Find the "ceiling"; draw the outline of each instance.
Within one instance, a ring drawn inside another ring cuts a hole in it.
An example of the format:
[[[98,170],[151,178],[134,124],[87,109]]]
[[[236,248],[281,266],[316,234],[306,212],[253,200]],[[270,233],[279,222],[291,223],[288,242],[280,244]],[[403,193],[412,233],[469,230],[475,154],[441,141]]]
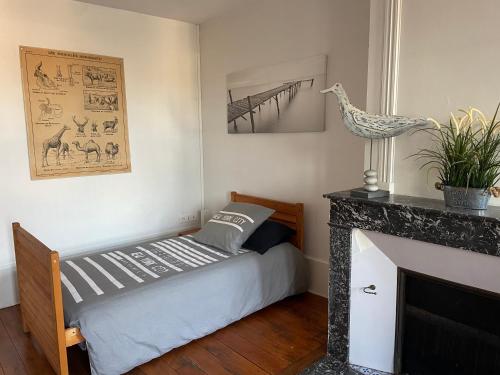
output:
[[[207,20],[242,4],[247,3],[253,0],[76,0],[78,1],[120,9],[161,17],[179,20],[196,24],[200,24]]]

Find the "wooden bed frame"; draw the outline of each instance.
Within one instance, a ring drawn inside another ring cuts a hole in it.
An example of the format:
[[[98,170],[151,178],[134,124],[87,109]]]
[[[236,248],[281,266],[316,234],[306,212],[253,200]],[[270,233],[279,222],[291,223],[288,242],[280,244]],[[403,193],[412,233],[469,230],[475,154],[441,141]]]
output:
[[[13,231],[22,322],[24,332],[29,333],[40,346],[57,375],[68,375],[68,364],[66,348],[85,341],[78,328],[65,328],[60,273],[60,259],[57,251],[52,251],[34,236],[21,227],[20,223],[12,223]],[[254,203],[274,209],[275,212],[270,219],[286,224],[297,232],[290,242],[303,251],[304,238],[303,217],[303,203],[293,204],[245,195],[231,192],[231,201],[238,202]]]

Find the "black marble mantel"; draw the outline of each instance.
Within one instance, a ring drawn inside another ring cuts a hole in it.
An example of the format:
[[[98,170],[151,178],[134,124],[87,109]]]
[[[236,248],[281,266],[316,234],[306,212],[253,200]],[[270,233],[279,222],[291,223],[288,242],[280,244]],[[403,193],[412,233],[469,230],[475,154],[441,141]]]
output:
[[[350,290],[351,262],[351,233],[353,229],[369,230],[395,236],[432,243],[494,256],[500,256],[500,207],[491,207],[486,211],[465,210],[446,208],[443,201],[405,196],[393,195],[384,198],[370,199],[351,197],[349,192],[338,192],[324,195],[330,202],[330,264],[329,287],[329,324],[327,356],[302,373],[303,375],[324,374],[361,374],[348,363],[349,341]]]

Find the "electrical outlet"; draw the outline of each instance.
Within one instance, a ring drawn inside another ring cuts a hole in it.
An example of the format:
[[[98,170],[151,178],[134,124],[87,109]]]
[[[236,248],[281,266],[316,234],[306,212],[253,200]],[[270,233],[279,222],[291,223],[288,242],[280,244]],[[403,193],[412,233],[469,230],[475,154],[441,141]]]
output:
[[[198,220],[198,214],[196,213],[193,213],[189,214],[184,214],[179,217],[179,223],[182,224],[189,224],[196,223]]]

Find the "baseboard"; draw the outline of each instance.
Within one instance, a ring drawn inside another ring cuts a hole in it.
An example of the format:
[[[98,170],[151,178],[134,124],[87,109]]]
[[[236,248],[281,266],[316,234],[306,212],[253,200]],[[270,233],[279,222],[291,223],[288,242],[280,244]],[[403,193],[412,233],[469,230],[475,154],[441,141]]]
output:
[[[0,308],[12,306],[19,302],[17,287],[16,270],[15,263],[14,263],[0,267]]]
[[[327,298],[328,296],[328,286],[329,268],[329,264],[327,261],[320,259],[306,256],[309,268],[310,275],[309,292]]]

